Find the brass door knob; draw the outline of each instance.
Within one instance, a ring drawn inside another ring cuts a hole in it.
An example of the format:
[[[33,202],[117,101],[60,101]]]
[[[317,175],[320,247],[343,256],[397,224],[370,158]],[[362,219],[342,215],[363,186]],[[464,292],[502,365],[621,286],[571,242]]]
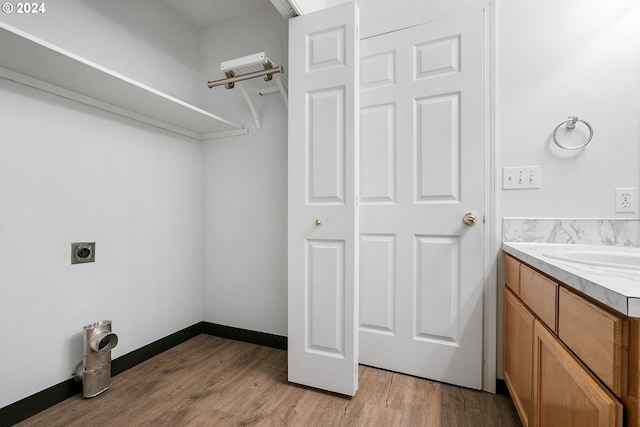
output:
[[[471,226],[475,225],[477,221],[477,217],[472,213],[466,213],[463,218],[463,222],[468,225]]]
[[[322,224],[322,220],[320,219],[316,219],[315,221],[315,225],[318,226],[320,226]]]

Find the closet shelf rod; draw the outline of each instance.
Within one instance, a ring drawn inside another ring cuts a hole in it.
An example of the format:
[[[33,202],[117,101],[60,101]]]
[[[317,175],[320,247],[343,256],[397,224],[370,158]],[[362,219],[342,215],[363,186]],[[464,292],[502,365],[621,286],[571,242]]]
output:
[[[218,86],[225,85],[229,85],[228,88],[233,88],[233,83],[258,77],[265,76],[265,75],[271,77],[272,74],[280,73],[284,73],[284,70],[282,66],[275,66],[277,67],[270,68],[249,73],[230,77],[222,79],[212,81],[208,81],[208,87],[211,88]]]

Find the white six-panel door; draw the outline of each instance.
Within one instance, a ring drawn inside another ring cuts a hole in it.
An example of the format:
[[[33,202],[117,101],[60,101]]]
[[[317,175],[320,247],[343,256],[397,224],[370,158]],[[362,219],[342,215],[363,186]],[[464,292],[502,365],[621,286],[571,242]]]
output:
[[[360,363],[478,389],[482,387],[482,333],[484,180],[483,16],[481,9],[445,17],[429,23],[366,39],[361,41],[360,152]],[[478,218],[476,226],[463,224],[463,216],[470,211]]]
[[[354,2],[291,19],[289,30],[289,64],[288,217],[288,375],[289,381],[353,396],[357,390],[358,360],[358,246],[357,239],[358,221],[357,204],[358,156],[357,152],[358,130],[358,10]]]

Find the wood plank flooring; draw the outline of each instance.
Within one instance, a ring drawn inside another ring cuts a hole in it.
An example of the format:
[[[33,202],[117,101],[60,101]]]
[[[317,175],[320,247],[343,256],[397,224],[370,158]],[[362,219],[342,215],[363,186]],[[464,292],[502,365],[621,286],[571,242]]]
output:
[[[470,390],[364,366],[359,369],[359,389],[355,397],[351,398],[319,391],[287,382],[287,355],[284,351],[206,335],[200,335],[138,365],[113,378],[112,388],[95,399],[85,399],[79,394],[22,422],[19,426],[326,426],[391,426],[478,427],[521,426],[509,397]]]

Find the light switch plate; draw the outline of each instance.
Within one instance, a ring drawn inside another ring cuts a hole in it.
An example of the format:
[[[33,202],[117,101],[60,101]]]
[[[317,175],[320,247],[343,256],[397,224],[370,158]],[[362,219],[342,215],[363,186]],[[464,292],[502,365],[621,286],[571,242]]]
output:
[[[540,188],[541,179],[540,166],[523,166],[519,167],[503,167],[503,190],[528,189],[536,189]]]

